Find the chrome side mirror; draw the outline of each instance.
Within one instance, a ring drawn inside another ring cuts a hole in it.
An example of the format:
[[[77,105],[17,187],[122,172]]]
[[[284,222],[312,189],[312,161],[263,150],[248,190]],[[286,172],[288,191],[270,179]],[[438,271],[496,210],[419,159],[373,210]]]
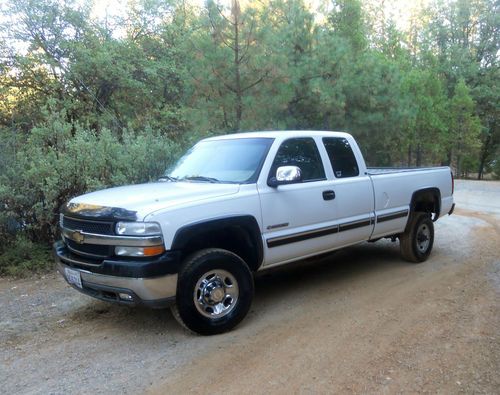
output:
[[[271,187],[276,187],[280,185],[284,185],[288,184],[297,183],[302,181],[302,176],[300,168],[296,166],[282,166],[277,169],[275,177],[271,177],[268,181],[268,185]]]

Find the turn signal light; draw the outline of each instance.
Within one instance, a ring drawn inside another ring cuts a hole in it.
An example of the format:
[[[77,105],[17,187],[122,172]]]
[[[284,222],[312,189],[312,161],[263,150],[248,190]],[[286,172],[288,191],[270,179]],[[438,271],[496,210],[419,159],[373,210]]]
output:
[[[151,256],[158,255],[164,252],[165,250],[164,246],[162,245],[159,246],[145,247],[144,248],[144,256]]]

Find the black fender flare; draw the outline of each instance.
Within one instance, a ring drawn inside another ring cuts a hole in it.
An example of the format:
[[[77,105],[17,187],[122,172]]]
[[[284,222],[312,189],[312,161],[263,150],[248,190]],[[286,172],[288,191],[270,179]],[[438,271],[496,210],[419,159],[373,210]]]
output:
[[[173,250],[187,250],[191,241],[204,235],[211,234],[228,229],[238,228],[244,231],[248,236],[248,247],[252,249],[252,255],[254,255],[254,262],[247,262],[252,270],[255,271],[262,265],[264,253],[261,231],[257,221],[252,215],[239,215],[200,221],[186,225],[177,230],[174,236],[171,248]]]
[[[416,206],[418,201],[422,196],[431,195],[436,203],[435,211],[436,215],[433,221],[437,220],[439,217],[441,209],[441,193],[438,187],[428,187],[426,188],[419,189],[413,192],[410,204],[410,214],[416,211]]]

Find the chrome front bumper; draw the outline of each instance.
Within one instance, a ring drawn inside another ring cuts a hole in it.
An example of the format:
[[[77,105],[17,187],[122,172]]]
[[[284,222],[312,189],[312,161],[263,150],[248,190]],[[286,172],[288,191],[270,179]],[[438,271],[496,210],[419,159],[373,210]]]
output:
[[[60,259],[56,259],[58,270],[67,282],[65,270],[67,268],[80,273],[82,285],[82,289],[72,284],[73,288],[83,293],[105,301],[131,305],[144,305],[155,308],[165,307],[171,304],[175,301],[177,282],[177,274],[170,274],[158,277],[148,278],[123,277],[99,274],[86,270],[69,266],[63,263]],[[125,294],[130,295],[130,298],[122,299],[119,294]]]

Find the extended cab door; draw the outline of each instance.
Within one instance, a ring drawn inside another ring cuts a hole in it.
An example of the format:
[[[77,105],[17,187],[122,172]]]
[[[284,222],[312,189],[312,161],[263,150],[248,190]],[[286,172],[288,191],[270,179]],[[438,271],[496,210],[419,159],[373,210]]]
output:
[[[258,183],[258,188],[261,204],[263,225],[265,256],[265,266],[292,260],[334,248],[338,228],[335,222],[336,212],[336,204],[330,182],[327,178],[323,161],[325,156],[320,154],[317,143],[312,137],[298,137],[284,140],[277,149],[272,147]],[[276,169],[281,166],[296,166],[300,168],[302,173],[302,182],[288,185],[281,185],[277,187],[271,187],[266,184],[269,178],[276,175]]]
[[[374,196],[372,182],[366,171],[365,165],[360,151],[352,137],[347,135],[343,137],[323,137],[322,142],[328,156],[333,178],[332,187],[336,195],[335,217],[338,221],[339,230],[336,242],[338,247],[344,246],[369,239],[374,228]]]

